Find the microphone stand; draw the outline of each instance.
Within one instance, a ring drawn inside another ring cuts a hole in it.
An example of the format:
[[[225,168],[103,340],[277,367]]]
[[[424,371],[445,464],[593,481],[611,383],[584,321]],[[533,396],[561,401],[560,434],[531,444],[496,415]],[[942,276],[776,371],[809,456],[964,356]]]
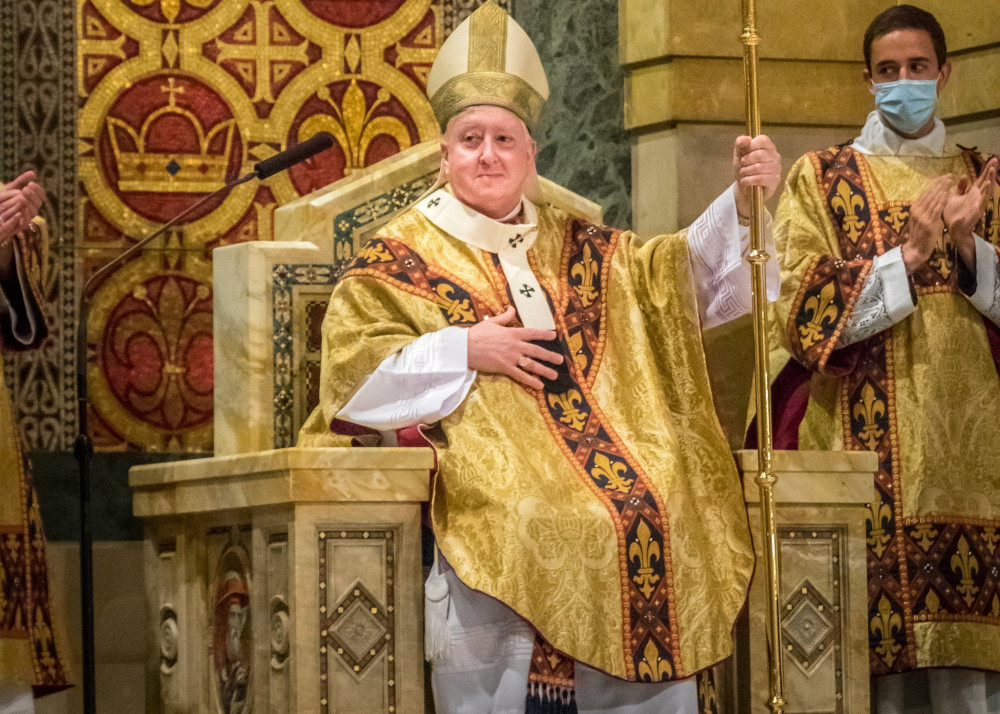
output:
[[[205,196],[154,232],[126,250],[96,271],[85,283],[79,299],[76,344],[76,372],[78,433],[74,445],[74,453],[79,469],[80,507],[80,551],[81,613],[82,626],[83,708],[85,714],[96,714],[94,622],[90,463],[93,452],[93,444],[88,432],[88,419],[87,359],[88,355],[87,324],[91,302],[91,288],[152,241],[163,234],[208,201],[240,184],[245,183],[260,176],[260,171],[256,170],[231,180],[222,187]]]

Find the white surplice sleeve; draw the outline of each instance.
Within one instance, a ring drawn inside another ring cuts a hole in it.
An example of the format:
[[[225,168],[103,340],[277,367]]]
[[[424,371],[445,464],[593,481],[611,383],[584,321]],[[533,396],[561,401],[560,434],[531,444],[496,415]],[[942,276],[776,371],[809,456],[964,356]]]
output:
[[[716,199],[689,227],[687,237],[702,326],[707,329],[724,323],[748,313],[751,308],[751,266],[744,258],[750,247],[750,234],[749,227],[739,225],[734,193],[736,187],[734,183]],[[767,266],[767,295],[769,302],[777,299],[780,287],[780,278],[769,215],[765,223],[765,248],[770,257]]]
[[[1000,326],[1000,261],[993,246],[981,237],[975,235],[976,259],[976,289],[974,293],[967,296],[973,306],[995,324]]]
[[[421,336],[382,362],[373,374],[369,376],[344,407],[336,414],[336,418],[378,430],[388,430],[438,421],[453,412],[465,398],[472,386],[477,372],[468,368],[468,328],[452,326]]]
[[[853,312],[848,318],[838,341],[840,347],[856,343],[891,327],[912,313],[916,308],[902,256],[902,247],[896,247],[875,258],[870,272],[860,291]]]

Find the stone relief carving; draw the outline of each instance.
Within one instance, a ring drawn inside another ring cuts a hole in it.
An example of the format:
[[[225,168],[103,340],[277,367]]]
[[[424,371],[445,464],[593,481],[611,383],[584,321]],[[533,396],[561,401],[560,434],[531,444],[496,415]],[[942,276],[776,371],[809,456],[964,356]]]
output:
[[[179,647],[179,630],[176,611],[169,605],[165,605],[161,608],[160,615],[159,640],[160,648],[160,672],[167,677],[172,674],[178,659]]]
[[[249,600],[251,572],[249,554],[240,541],[238,531],[234,528],[230,535],[230,542],[223,551],[218,562],[212,600],[213,605],[211,626],[212,636],[212,660],[219,713],[224,714],[248,714],[252,711],[251,684],[252,627]]]
[[[271,666],[273,670],[280,671],[285,667],[289,654],[289,611],[288,606],[283,597],[277,596],[271,599],[270,614],[270,640]]]

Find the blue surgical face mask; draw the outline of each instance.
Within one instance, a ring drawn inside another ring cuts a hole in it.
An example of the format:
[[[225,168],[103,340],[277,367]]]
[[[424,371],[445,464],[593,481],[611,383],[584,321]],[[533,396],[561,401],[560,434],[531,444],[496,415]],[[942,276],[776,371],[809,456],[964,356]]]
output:
[[[915,134],[929,122],[933,116],[937,97],[937,79],[923,80],[904,79],[895,81],[874,84],[872,92],[875,96],[875,105],[884,120],[897,130],[906,134]]]

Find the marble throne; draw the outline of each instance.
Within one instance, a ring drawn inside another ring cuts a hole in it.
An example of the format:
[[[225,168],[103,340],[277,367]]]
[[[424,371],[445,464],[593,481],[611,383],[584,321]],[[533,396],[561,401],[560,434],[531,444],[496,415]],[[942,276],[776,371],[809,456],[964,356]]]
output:
[[[435,460],[430,449],[378,448],[293,448],[299,427],[318,400],[321,322],[339,270],[375,230],[434,183],[438,168],[438,142],[424,143],[276,210],[274,239],[219,248],[214,254],[214,458],[135,468],[130,472],[134,515],[143,518],[148,610],[151,616],[147,712],[284,712],[336,714],[419,713],[425,712],[420,510],[429,497],[429,476]],[[598,206],[542,178],[545,200],[600,222]]]

